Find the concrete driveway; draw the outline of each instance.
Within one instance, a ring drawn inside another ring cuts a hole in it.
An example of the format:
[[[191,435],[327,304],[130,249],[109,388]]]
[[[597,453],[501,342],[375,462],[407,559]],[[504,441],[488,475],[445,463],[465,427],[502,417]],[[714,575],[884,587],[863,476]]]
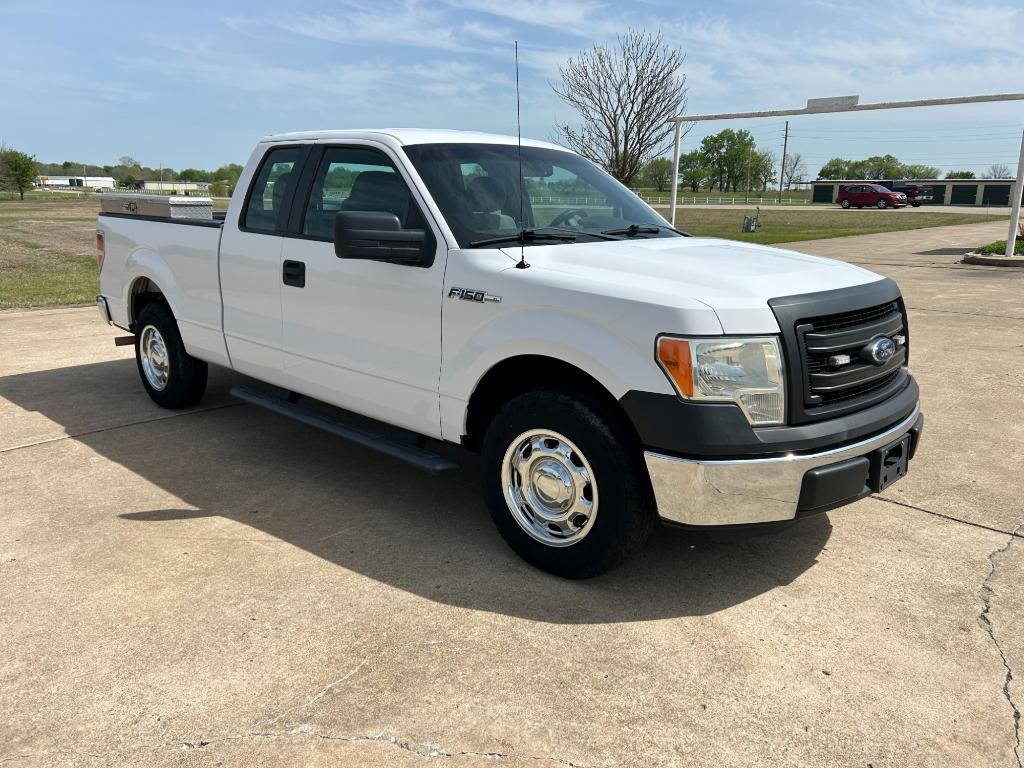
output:
[[[502,543],[483,509],[472,459],[459,474],[434,478],[282,418],[231,402],[225,392],[238,377],[217,370],[202,406],[184,414],[160,411],[145,397],[130,356],[91,308],[0,315],[0,764],[16,766],[372,766],[376,765],[699,766],[1020,766],[1016,704],[1024,695],[1010,670],[1024,670],[1024,599],[1021,595],[1024,450],[1024,276],[1004,269],[959,266],[952,250],[997,238],[1003,225],[984,224],[799,244],[799,248],[859,261],[900,281],[912,311],[912,366],[922,385],[927,421],[925,439],[909,476],[884,494],[762,538],[730,540],[661,529],[642,556],[606,577],[575,584],[526,567]]]

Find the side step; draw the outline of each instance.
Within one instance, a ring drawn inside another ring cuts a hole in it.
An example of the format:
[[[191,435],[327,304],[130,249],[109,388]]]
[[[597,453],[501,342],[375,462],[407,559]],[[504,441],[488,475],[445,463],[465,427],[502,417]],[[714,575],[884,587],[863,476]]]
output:
[[[404,443],[395,438],[350,425],[322,413],[298,404],[287,398],[279,397],[242,386],[235,386],[230,391],[231,395],[246,402],[330,433],[413,465],[427,472],[436,473],[460,468],[458,462],[418,446]],[[413,437],[419,437],[411,433],[405,433]]]

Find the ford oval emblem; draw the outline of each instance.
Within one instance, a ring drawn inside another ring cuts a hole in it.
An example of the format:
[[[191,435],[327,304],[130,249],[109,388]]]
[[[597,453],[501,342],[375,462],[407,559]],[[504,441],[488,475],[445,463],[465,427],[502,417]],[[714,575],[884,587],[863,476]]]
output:
[[[863,348],[861,354],[863,358],[877,365],[881,365],[893,357],[897,349],[895,342],[890,337],[881,337],[871,342]]]

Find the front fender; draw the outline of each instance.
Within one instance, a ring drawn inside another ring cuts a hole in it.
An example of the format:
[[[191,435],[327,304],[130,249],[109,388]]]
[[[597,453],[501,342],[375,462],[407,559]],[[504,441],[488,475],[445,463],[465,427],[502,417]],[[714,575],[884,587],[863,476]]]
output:
[[[594,378],[617,400],[631,389],[650,392],[671,393],[671,387],[654,360],[654,335],[642,341],[629,338],[609,326],[558,307],[532,307],[524,309],[501,312],[461,337],[446,324],[445,348],[440,385],[442,420],[442,433],[445,439],[457,441],[465,431],[466,410],[470,398],[479,383],[492,368],[505,360],[524,355],[551,357],[574,366]]]

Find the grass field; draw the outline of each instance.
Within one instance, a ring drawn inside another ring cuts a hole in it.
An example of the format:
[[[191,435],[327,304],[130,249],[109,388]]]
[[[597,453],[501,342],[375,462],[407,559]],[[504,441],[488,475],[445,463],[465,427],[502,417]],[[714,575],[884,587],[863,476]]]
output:
[[[762,210],[760,214],[761,229],[753,233],[742,233],[741,228],[744,216],[753,214],[754,208],[730,207],[719,208],[680,208],[677,215],[677,227],[695,236],[718,237],[765,244],[791,242],[942,226],[977,223],[1006,219],[1006,216],[911,210],[844,210],[839,208],[777,209]],[[659,210],[665,216],[668,210]]]
[[[92,200],[57,203],[27,200],[22,202],[0,201],[0,309],[56,306],[92,303],[98,291],[98,282],[94,239],[97,204]]]
[[[55,200],[52,194],[43,199],[20,201],[0,200],[0,309],[47,307],[92,303],[98,290],[94,235],[98,203],[97,198]],[[756,233],[740,233],[743,216],[754,211],[741,207],[709,208],[684,208],[680,210],[679,227],[693,235],[729,238],[767,244],[938,226],[986,222],[1007,217],[931,211],[905,211],[844,210],[837,208],[765,210],[761,213],[762,228]],[[227,201],[218,201],[217,208],[223,209]]]

